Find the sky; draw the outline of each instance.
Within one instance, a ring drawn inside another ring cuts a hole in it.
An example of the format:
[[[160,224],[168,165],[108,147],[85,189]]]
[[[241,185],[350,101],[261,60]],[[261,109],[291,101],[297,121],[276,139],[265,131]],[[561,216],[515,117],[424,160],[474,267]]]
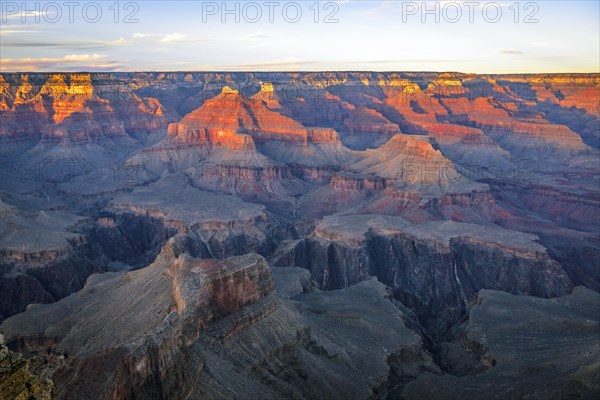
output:
[[[436,71],[488,73],[600,72],[600,1],[378,1],[361,0],[325,1],[113,1],[2,1],[0,5],[0,72],[65,71]]]

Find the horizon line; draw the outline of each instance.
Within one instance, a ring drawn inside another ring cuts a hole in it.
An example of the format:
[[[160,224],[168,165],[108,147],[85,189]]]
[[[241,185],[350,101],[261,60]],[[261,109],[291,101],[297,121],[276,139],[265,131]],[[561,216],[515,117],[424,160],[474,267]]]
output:
[[[600,75],[600,71],[588,72],[575,71],[567,72],[467,72],[452,70],[353,70],[234,70],[153,70],[119,71],[85,70],[63,71],[58,70],[54,71],[18,71],[0,71],[0,74],[108,74],[115,73],[124,74],[147,73],[174,73],[178,74],[185,73],[231,73],[235,74],[254,73],[277,73],[286,74],[301,73],[305,74],[310,73],[407,73],[438,74],[449,73],[467,75],[540,75],[544,74],[561,75]]]

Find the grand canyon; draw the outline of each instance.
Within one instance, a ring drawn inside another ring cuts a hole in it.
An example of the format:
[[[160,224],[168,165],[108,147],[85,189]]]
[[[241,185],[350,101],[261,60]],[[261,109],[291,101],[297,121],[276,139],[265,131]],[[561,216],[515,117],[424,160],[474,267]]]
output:
[[[0,399],[381,399],[600,399],[600,74],[483,74],[416,72],[115,72],[81,73],[0,73]]]

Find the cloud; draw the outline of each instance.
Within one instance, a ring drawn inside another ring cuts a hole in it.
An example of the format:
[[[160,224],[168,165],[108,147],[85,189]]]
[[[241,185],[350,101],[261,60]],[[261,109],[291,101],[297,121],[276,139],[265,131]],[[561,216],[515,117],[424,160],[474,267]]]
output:
[[[501,48],[500,53],[504,54],[517,55],[521,55],[525,54],[521,51],[517,49],[512,49],[512,48],[510,49],[502,49]]]
[[[183,43],[204,42],[209,41],[212,39],[200,38],[191,38],[188,34],[176,33],[172,33],[170,34],[166,34],[157,42],[162,43]]]
[[[45,72],[68,71],[114,71],[123,67],[117,61],[107,60],[105,55],[93,54],[70,54],[60,58],[36,58],[14,59],[4,59],[0,65],[0,72]]]
[[[11,41],[2,41],[2,47],[33,48],[52,48],[72,50],[89,50],[93,51],[109,49],[118,46],[126,44],[126,41],[123,37],[112,41],[55,41],[51,42],[47,41],[42,41],[20,40],[14,39]]]
[[[170,33],[166,34],[154,33],[141,33],[137,32],[132,35],[132,39],[154,39],[155,42],[164,44],[173,43],[188,43],[206,41],[209,39],[191,38],[188,34],[182,33]]]
[[[156,37],[160,37],[162,36],[161,34],[147,33],[135,33],[131,36],[134,38],[147,38]]]
[[[6,36],[14,34],[29,33],[39,32],[40,31],[28,30],[16,30],[4,29],[0,31],[0,36]]]
[[[46,12],[42,11],[30,11],[22,12],[18,8],[15,13],[10,13],[4,12],[1,14],[0,21],[4,23],[9,20],[20,19],[25,18],[25,22],[33,21],[37,22],[41,21],[41,17],[46,18],[53,19],[56,17],[56,13],[54,11],[50,12],[50,11]]]
[[[170,43],[185,42],[188,35],[186,34],[177,33],[173,33],[171,34],[167,34],[162,38],[158,42],[165,43]]]
[[[20,25],[3,25],[1,29],[0,30],[0,36],[6,36],[24,33],[33,33],[40,32],[39,30],[35,29],[30,29],[35,26],[33,25],[24,25],[18,24]]]
[[[74,61],[83,61],[96,60],[101,59],[105,57],[104,55],[94,54],[91,55],[87,54],[82,54],[80,55],[74,54],[70,55],[66,55],[64,58],[65,60]]]

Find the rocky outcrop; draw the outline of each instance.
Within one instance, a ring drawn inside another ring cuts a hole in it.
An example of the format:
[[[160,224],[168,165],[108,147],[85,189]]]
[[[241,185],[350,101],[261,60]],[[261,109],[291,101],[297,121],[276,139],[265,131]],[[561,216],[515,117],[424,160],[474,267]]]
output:
[[[426,140],[409,135],[397,134],[381,147],[376,149],[369,149],[362,154],[363,159],[351,166],[352,170],[373,174],[385,178],[395,186],[404,186],[414,184],[426,186],[441,184],[451,184],[461,181],[467,187],[467,180],[462,178],[451,161],[446,158]]]
[[[298,178],[321,181],[326,178],[320,175],[314,176],[315,170],[331,165],[337,166],[348,157],[335,131],[328,128],[306,128],[298,122],[269,108],[265,102],[258,98],[248,98],[225,85],[219,95],[204,102],[202,106],[190,113],[177,123],[169,126],[168,137],[149,149],[145,149],[129,160],[127,164],[138,166],[151,176],[162,175],[165,171],[174,172],[195,169],[194,178],[198,186],[204,189],[240,195],[244,200],[290,204],[291,198],[307,190],[307,185]]]
[[[293,142],[298,141],[306,141],[306,131],[300,123],[271,110],[261,101],[248,99],[240,95],[238,91],[225,86],[219,95],[207,101],[199,108],[186,116],[177,124],[169,128],[169,135],[179,137],[183,134],[186,139],[190,140],[190,135],[198,129],[204,129],[209,137],[196,137],[195,139],[201,141],[207,141],[215,145],[229,146],[229,140],[233,140],[239,134],[246,134],[252,136],[255,141],[264,141],[272,139],[280,139]]]
[[[238,91],[225,86],[219,95],[206,101],[202,106],[184,117],[181,121],[169,127],[169,137],[172,142],[199,146],[224,147],[239,151],[256,149],[254,143],[261,144],[273,141],[283,141],[285,146],[298,146],[299,149],[310,144],[340,143],[337,132],[332,129],[324,128],[306,128],[300,123],[288,117],[273,110],[262,100],[262,96],[247,98],[240,95]],[[266,90],[263,86],[261,93],[265,94]]]
[[[167,228],[165,232],[187,233],[199,239],[206,248],[206,252],[210,257],[221,258],[253,252],[268,253],[278,237],[276,224],[269,225],[269,217],[264,206],[245,202],[233,196],[215,194],[192,187],[184,176],[173,175],[147,187],[136,189],[132,193],[119,195],[108,206],[119,215],[132,214],[147,220],[160,220]],[[204,208],[198,210],[197,204],[203,204]],[[150,234],[148,238],[157,236]]]
[[[71,144],[93,142],[108,138],[124,138],[154,132],[166,128],[167,124],[175,118],[175,113],[165,110],[158,99],[139,97],[129,86],[114,80],[107,85],[100,76],[94,76],[90,74],[46,74],[36,76],[33,85],[28,75],[3,77],[3,88],[0,96],[5,105],[2,110],[3,126],[0,131],[0,137],[11,138],[35,137],[41,133],[45,141],[59,141],[67,138]]]
[[[589,147],[583,143],[581,137],[564,125],[551,124],[539,117],[526,120],[514,118],[514,112],[492,98],[478,98],[472,101],[463,98],[451,101],[443,102],[452,115],[451,119],[454,123],[469,124],[481,129],[502,146],[507,149],[517,158],[532,157],[531,152],[524,152],[522,148],[540,148],[549,147],[549,152],[562,158],[589,152]]]
[[[53,384],[51,380],[38,377],[31,372],[29,365],[29,361],[20,354],[9,350],[6,346],[4,335],[0,334],[0,394],[2,399],[50,400],[54,398],[53,393]]]
[[[178,398],[185,398],[202,367],[202,362],[188,370],[186,350],[212,321],[224,318],[260,300],[268,310],[268,297],[273,289],[273,282],[264,259],[257,255],[249,255],[223,261],[198,260],[180,252],[188,248],[186,242],[170,240],[156,261],[146,269],[125,275],[118,274],[112,278],[99,277],[91,280],[81,294],[88,306],[95,311],[86,325],[80,325],[83,315],[62,312],[80,305],[75,298],[68,298],[63,302],[54,304],[35,326],[28,326],[28,319],[19,321],[15,326],[9,319],[3,326],[9,336],[8,342],[19,344],[15,335],[24,334],[33,327],[38,336],[48,328],[55,333],[44,341],[34,340],[24,342],[30,351],[44,351],[44,347],[36,349],[36,343],[50,342],[53,349],[52,355],[68,353],[68,359],[65,365],[55,370],[45,371],[57,382],[57,398],[70,398],[82,396],[117,398],[133,398],[145,394],[165,398],[174,395]],[[119,315],[128,325],[117,331],[109,321]],[[111,384],[96,381],[93,375],[103,374]],[[110,293],[115,302],[106,303],[104,297]],[[71,379],[75,373],[80,381]],[[94,342],[88,342],[94,336]]]
[[[373,275],[393,289],[394,296],[417,313],[424,322],[434,318],[458,319],[480,289],[501,289],[509,293],[542,297],[556,297],[570,292],[573,284],[558,262],[549,257],[544,247],[532,241],[533,236],[496,228],[486,228],[475,225],[449,222],[414,225],[399,217],[355,215],[351,216],[326,218],[316,229],[312,236],[302,240],[283,244],[270,259],[274,266],[306,268],[311,271],[312,278],[321,288],[329,290],[351,286]]]
[[[385,181],[377,176],[354,174],[347,172],[341,172],[334,175],[331,180],[330,186],[335,190],[350,192],[366,192],[381,191],[385,189]]]
[[[421,336],[409,327],[412,317],[405,309],[391,301],[383,285],[372,279],[344,291],[321,294],[304,293],[289,301],[276,297],[270,270],[264,258],[253,254],[221,260],[200,260],[190,256],[195,245],[179,235],[167,243],[154,263],[141,270],[124,274],[99,275],[92,277],[82,292],[51,305],[31,307],[27,312],[3,322],[1,329],[7,334],[8,342],[48,361],[39,365],[40,370],[55,381],[57,398],[89,397],[126,399],[142,397],[173,398],[247,396],[274,399],[291,392],[298,399],[318,398],[324,394],[333,400],[352,397],[363,398],[401,390],[406,382],[424,371],[439,372],[424,348]],[[223,392],[224,379],[232,384]],[[364,376],[363,369],[370,370],[371,377]]]
[[[270,82],[266,82],[261,85],[260,91],[251,97],[252,100],[260,101],[264,102],[269,109],[285,115],[290,117],[291,112],[283,107],[281,103],[282,96],[275,92],[274,84]]]

